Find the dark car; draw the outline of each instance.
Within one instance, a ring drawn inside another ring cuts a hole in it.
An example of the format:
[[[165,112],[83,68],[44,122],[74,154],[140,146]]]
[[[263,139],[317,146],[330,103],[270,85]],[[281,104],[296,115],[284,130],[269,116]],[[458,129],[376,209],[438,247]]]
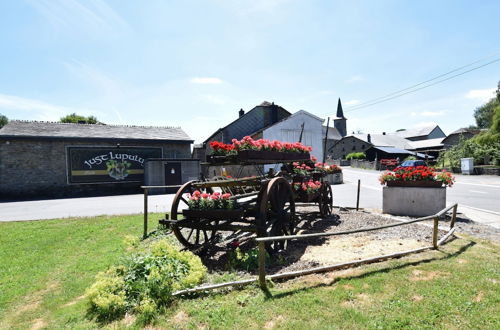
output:
[[[422,160],[407,160],[405,161],[404,161],[398,166],[403,167],[410,167],[423,166],[427,166],[427,164]]]

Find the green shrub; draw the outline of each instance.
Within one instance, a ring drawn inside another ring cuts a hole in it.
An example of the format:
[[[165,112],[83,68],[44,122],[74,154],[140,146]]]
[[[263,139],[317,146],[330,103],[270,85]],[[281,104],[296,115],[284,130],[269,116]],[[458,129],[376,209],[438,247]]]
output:
[[[126,299],[125,282],[122,275],[124,269],[120,268],[114,267],[105,272],[97,274],[95,283],[87,290],[86,294],[90,304],[89,312],[93,315],[96,315],[100,321],[109,321],[115,319],[124,315],[126,311]]]
[[[241,251],[242,250],[238,247],[229,254],[229,269],[239,269],[247,271],[253,270],[258,268],[258,259],[259,253],[258,248],[254,248],[245,252]],[[266,262],[269,261],[270,257],[266,251]]]
[[[409,156],[405,158],[404,161],[412,160],[416,160],[418,159],[414,156]]]
[[[356,159],[366,159],[366,154],[362,152],[356,152],[352,153],[349,153],[346,157],[347,160]]]
[[[206,275],[207,271],[205,267],[197,256],[187,251],[181,252],[170,245],[165,238],[151,244],[149,249],[131,254],[124,261],[123,265],[111,269],[96,276],[96,281],[87,291],[90,304],[89,312],[99,320],[104,321],[115,319],[130,311],[138,314],[143,322],[150,322],[157,314],[159,309],[166,307],[172,300],[172,292],[192,287],[200,283]]]

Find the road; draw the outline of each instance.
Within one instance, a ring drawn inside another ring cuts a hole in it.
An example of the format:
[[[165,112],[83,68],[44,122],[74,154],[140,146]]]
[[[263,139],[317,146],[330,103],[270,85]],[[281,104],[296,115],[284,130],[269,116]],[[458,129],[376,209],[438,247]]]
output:
[[[130,214],[143,213],[143,194],[129,195],[48,200],[12,202],[0,202],[0,221],[36,220],[83,216]],[[459,203],[459,210],[473,220],[500,228],[500,176],[466,176],[458,175],[455,185],[451,188],[447,188],[447,204]],[[344,174],[344,184],[333,186],[334,200],[334,205],[341,206],[356,206],[357,181],[361,179],[360,202],[360,207],[369,209],[380,210],[382,206],[382,187],[377,180],[381,172],[367,170],[355,169],[347,167],[342,169]],[[149,197],[149,212],[168,212],[174,195],[154,195]]]

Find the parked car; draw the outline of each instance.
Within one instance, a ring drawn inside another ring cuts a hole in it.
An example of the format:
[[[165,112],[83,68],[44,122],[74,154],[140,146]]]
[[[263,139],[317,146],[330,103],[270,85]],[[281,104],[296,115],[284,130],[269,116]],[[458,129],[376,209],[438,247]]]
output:
[[[410,167],[423,166],[427,166],[426,162],[422,160],[407,160],[405,161],[404,161],[398,166],[403,167]]]

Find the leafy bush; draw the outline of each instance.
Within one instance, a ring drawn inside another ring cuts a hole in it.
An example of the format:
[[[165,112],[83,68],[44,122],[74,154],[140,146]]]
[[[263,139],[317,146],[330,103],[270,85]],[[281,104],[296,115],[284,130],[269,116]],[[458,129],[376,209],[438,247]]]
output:
[[[241,269],[247,271],[253,270],[258,268],[258,258],[259,252],[257,247],[248,251],[244,252],[238,247],[229,254],[229,267],[232,269]],[[270,256],[266,251],[266,261],[269,261]]]
[[[349,153],[346,157],[347,160],[356,159],[366,159],[366,154],[362,152],[356,152],[352,153]]]
[[[409,156],[405,158],[404,161],[411,160],[416,160],[418,159],[414,156]]]
[[[134,253],[127,257],[122,266],[114,267],[103,273],[99,273],[96,277],[96,281],[87,291],[90,306],[89,310],[90,314],[96,316],[99,321],[109,321],[122,316],[127,312],[136,312],[144,322],[149,322],[155,317],[159,309],[166,307],[171,301],[173,292],[194,286],[201,282],[206,274],[206,269],[199,258],[190,252],[186,251],[182,252],[171,246],[166,239],[162,239],[152,244],[150,249]]]

